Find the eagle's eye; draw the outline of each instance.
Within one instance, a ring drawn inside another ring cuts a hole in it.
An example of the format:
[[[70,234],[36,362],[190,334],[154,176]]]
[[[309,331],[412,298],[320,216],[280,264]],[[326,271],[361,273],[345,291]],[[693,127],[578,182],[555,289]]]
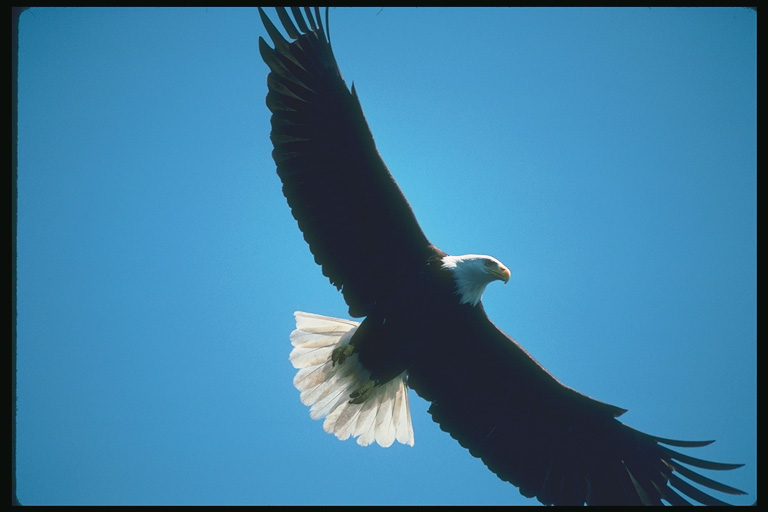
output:
[[[483,261],[483,263],[485,267],[490,267],[494,266],[494,264],[493,260],[487,259]]]

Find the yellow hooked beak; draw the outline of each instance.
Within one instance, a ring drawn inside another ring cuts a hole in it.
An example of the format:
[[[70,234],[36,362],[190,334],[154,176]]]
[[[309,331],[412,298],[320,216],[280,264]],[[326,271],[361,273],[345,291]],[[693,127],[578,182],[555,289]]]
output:
[[[503,265],[499,264],[489,268],[487,268],[487,272],[495,278],[504,282],[504,284],[507,284],[510,278],[511,274],[508,268]]]

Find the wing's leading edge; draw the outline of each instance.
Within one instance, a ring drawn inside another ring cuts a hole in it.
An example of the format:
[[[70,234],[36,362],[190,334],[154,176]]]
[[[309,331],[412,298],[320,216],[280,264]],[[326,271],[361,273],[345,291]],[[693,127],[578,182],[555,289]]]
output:
[[[294,8],[295,25],[285,9],[277,8],[280,20],[292,42],[288,42],[260,8],[260,15],[274,44],[273,49],[260,37],[259,44],[261,55],[269,67],[267,104],[271,112],[273,155],[287,200],[303,234],[324,274],[341,290],[353,316],[365,316],[372,304],[405,277],[405,273],[426,259],[430,245],[418,224],[409,205],[378,153],[353,86],[350,92],[343,80],[320,20],[319,11],[303,10],[308,22],[304,22],[301,10]]]

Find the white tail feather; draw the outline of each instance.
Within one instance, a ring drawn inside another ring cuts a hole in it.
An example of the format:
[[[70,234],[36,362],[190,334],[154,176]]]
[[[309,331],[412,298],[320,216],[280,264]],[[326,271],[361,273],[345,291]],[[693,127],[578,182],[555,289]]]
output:
[[[370,373],[359,364],[357,354],[353,354],[340,365],[333,365],[330,357],[334,349],[349,342],[359,326],[359,322],[295,311],[296,327],[290,336],[293,347],[289,357],[293,366],[299,370],[293,380],[295,386],[301,393],[301,402],[310,407],[310,416],[314,419],[324,418],[323,429],[343,440],[352,437],[357,438],[357,443],[364,446],[375,442],[384,447],[390,446],[395,441],[413,446],[414,440],[408,401],[405,373],[375,388],[363,404],[351,404],[348,396],[369,381]]]

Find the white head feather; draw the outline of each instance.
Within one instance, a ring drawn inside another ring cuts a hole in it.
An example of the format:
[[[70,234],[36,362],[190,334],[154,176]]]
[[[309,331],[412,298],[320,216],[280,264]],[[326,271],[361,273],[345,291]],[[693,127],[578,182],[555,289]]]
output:
[[[460,297],[460,302],[475,305],[479,302],[487,285],[494,280],[501,280],[506,284],[510,277],[510,272],[502,263],[495,258],[485,255],[469,254],[460,256],[447,256],[442,259],[442,268],[450,270],[453,274],[456,282],[456,292]]]

